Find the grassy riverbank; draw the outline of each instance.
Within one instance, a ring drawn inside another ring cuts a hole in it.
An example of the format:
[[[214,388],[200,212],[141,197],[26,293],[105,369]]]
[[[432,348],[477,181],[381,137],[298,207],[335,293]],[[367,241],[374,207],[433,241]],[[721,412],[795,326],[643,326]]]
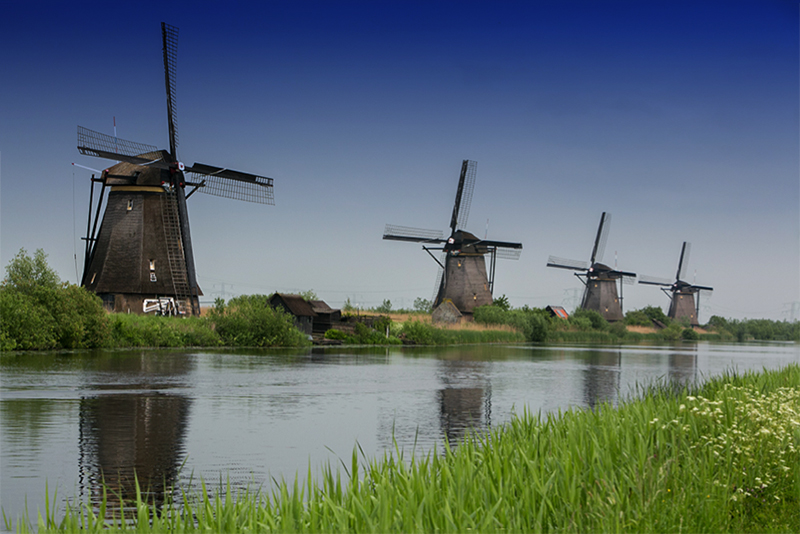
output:
[[[140,501],[134,529],[140,531],[411,532],[575,531],[580,532],[796,532],[800,530],[800,366],[792,365],[778,371],[726,375],[694,388],[678,391],[666,384],[646,389],[639,398],[613,408],[607,405],[544,416],[522,413],[508,424],[444,450],[409,459],[402,452],[373,461],[354,453],[343,475],[329,466],[318,481],[309,476],[306,484],[285,484],[272,494],[233,494],[188,496],[185,508],[160,511]],[[53,510],[38,522],[39,531],[103,531],[109,524],[83,506],[69,509],[64,520],[56,522]],[[31,526],[24,522],[19,527],[23,532]]]

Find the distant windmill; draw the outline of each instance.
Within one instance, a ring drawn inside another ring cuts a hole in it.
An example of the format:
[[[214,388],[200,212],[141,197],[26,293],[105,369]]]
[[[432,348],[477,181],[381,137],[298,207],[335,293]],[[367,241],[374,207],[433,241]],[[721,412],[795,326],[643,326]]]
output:
[[[471,314],[475,307],[492,303],[492,296],[496,262],[496,258],[518,259],[523,244],[482,239],[464,230],[467,221],[475,183],[477,163],[468,159],[463,162],[450,224],[451,232],[448,238],[444,240],[442,231],[389,225],[385,228],[383,239],[424,243],[423,248],[439,264],[440,270],[433,308],[449,298],[462,314]],[[432,254],[434,250],[443,251],[442,262]],[[487,254],[491,257],[488,277],[485,259]]]
[[[101,296],[106,307],[111,310],[142,312],[149,303],[157,307],[166,299],[174,299],[182,313],[199,314],[199,297],[202,293],[197,283],[186,199],[196,191],[229,198],[273,205],[273,179],[198,163],[188,166],[179,160],[177,152],[178,138],[176,124],[176,79],[177,29],[162,22],[162,38],[167,98],[167,112],[169,135],[169,151],[113,137],[78,126],[78,150],[83,154],[120,162],[102,172],[100,178],[91,180],[102,184],[93,226],[92,222],[93,186],[90,195],[90,204],[82,285]],[[106,187],[109,193],[99,232],[97,226]],[[193,187],[189,194],[184,191],[186,186]],[[186,172],[191,174],[191,181],[185,179]]]
[[[699,297],[701,293],[706,294],[713,291],[713,287],[694,285],[684,281],[692,243],[684,242],[682,248],[675,280],[671,283],[668,279],[645,276],[640,277],[639,283],[644,284],[662,286],[662,290],[670,297],[670,304],[668,316],[674,320],[688,319],[692,326],[699,326]]]
[[[580,308],[597,311],[608,321],[617,321],[623,319],[621,300],[617,290],[617,280],[632,280],[636,277],[636,273],[620,271],[601,263],[610,225],[611,214],[603,212],[598,229],[591,256],[590,262],[572,260],[550,256],[547,266],[583,272],[575,273],[581,280],[585,286]]]

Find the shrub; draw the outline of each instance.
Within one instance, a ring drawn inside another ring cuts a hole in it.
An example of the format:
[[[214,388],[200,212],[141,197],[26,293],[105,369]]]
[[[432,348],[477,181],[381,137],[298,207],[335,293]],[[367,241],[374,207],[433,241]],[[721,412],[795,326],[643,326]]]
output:
[[[597,311],[579,308],[573,313],[572,318],[586,318],[590,320],[593,329],[603,331],[609,329],[609,322]]]
[[[243,295],[232,299],[226,304],[218,302],[209,312],[209,318],[213,323],[216,331],[224,344],[232,346],[277,347],[306,346],[309,342],[307,336],[295,327],[293,317],[279,309],[269,307],[268,296],[264,295]]]
[[[645,313],[641,310],[634,310],[626,313],[624,322],[626,325],[637,326],[652,326],[652,321],[650,317]]]
[[[664,314],[663,310],[659,307],[652,306],[648,306],[640,310],[652,320],[656,320],[668,325],[671,323],[671,319]]]
[[[681,334],[681,339],[688,341],[697,341],[700,337],[698,333],[692,328],[684,328]]]
[[[610,324],[609,331],[612,334],[620,338],[624,338],[628,336],[628,332],[624,322],[618,321]]]
[[[101,347],[107,345],[109,338],[109,321],[99,298],[81,287],[61,282],[57,274],[48,266],[44,252],[39,248],[32,258],[22,248],[5,269],[7,274],[0,287],[0,338],[3,350],[23,349],[82,348]]]
[[[346,341],[348,337],[345,333],[339,330],[335,329],[330,329],[325,332],[324,338],[329,339]]]

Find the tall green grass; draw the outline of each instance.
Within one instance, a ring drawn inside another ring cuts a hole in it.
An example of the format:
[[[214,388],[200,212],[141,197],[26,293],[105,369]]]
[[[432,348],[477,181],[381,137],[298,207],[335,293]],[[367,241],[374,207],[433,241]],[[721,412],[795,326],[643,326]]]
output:
[[[571,410],[550,415],[523,413],[485,435],[474,435],[457,446],[407,459],[400,450],[371,461],[355,450],[348,464],[342,463],[344,474],[328,466],[318,481],[309,473],[306,483],[281,484],[273,493],[211,494],[204,485],[199,495],[185,497],[185,504],[160,509],[139,501],[132,521],[136,531],[295,532],[492,532],[564,531],[579,532],[800,532],[800,366],[791,365],[781,370],[758,373],[727,374],[700,387],[677,389],[666,383],[643,389],[641,399],[627,401],[617,408],[602,404],[593,410]],[[38,520],[39,531],[97,531],[109,526],[100,514],[82,506],[72,506],[60,522],[51,510]]]

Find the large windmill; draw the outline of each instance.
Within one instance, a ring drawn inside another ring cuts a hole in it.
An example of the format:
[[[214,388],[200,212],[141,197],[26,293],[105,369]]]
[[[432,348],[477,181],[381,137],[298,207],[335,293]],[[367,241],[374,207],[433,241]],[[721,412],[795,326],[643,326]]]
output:
[[[681,253],[676,274],[675,281],[671,282],[667,279],[645,276],[640,277],[639,283],[661,286],[662,290],[670,297],[670,304],[668,316],[674,320],[688,319],[692,326],[699,326],[699,297],[701,293],[709,293],[713,291],[713,287],[694,285],[684,281],[688,264],[689,255],[691,250],[691,243],[683,242]]]
[[[611,214],[603,212],[597,232],[589,263],[583,261],[571,260],[550,256],[546,266],[580,271],[574,274],[579,277],[585,286],[580,308],[597,311],[608,321],[617,321],[623,319],[621,297],[617,290],[617,279],[626,282],[635,279],[636,273],[620,271],[601,263],[610,225]]]
[[[166,88],[169,150],[161,150],[156,147],[119,139],[78,126],[78,149],[81,154],[104,158],[119,162],[102,172],[100,178],[92,178],[92,183],[82,285],[101,296],[108,310],[141,312],[145,309],[175,304],[182,313],[199,315],[199,288],[197,282],[186,200],[196,191],[229,198],[273,205],[273,179],[200,163],[185,166],[177,155],[178,137],[176,123],[176,61],[178,29],[162,22],[162,38]],[[96,181],[102,185],[92,225],[92,198]],[[106,188],[108,197],[99,230],[97,225]]]
[[[475,183],[477,163],[469,160],[463,160],[450,226],[451,232],[446,240],[441,231],[389,225],[385,228],[383,239],[416,242],[423,243],[423,248],[439,264],[440,270],[433,306],[434,308],[446,300],[450,300],[462,314],[471,314],[475,307],[492,303],[492,296],[496,262],[496,258],[518,259],[522,248],[522,244],[481,239],[464,230],[467,221]],[[488,276],[485,257],[488,253],[490,262]],[[440,260],[431,251],[442,251]]]

